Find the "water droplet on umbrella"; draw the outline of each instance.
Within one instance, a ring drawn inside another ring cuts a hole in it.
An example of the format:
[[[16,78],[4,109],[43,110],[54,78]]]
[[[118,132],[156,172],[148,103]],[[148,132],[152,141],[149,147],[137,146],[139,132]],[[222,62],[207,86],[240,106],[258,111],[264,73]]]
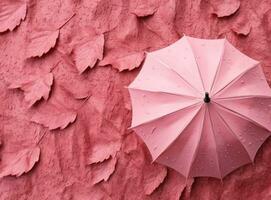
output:
[[[242,79],[241,84],[244,84],[246,82],[243,80]]]
[[[252,142],[249,142],[249,145],[252,145]]]

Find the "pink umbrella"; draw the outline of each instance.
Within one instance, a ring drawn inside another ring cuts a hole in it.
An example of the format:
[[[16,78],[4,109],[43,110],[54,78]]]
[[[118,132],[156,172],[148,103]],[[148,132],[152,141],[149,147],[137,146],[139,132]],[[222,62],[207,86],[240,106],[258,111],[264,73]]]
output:
[[[237,168],[253,161],[258,149],[270,134],[271,126],[271,91],[266,81],[259,62],[243,54],[231,45],[226,39],[210,40],[193,38],[184,36],[184,37],[166,48],[149,53],[138,76],[128,87],[132,101],[133,111],[132,127],[147,145],[153,160],[177,170],[186,177],[195,177],[206,176],[222,178]]]

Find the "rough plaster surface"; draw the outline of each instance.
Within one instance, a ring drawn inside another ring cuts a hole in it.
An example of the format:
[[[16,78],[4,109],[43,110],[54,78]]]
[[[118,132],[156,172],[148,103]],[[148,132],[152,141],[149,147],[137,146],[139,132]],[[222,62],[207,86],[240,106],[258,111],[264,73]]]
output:
[[[47,199],[58,200],[124,200],[158,199],[165,200],[189,199],[193,200],[240,199],[271,199],[271,156],[271,139],[267,140],[258,153],[254,164],[250,164],[235,171],[221,181],[213,178],[199,178],[187,180],[173,170],[157,164],[151,164],[151,158],[146,147],[133,131],[127,129],[131,122],[131,108],[129,96],[126,87],[138,73],[145,56],[144,51],[149,51],[164,47],[177,40],[185,34],[195,37],[208,38],[226,38],[240,50],[255,59],[261,61],[267,79],[271,84],[271,2],[267,0],[224,0],[92,0],[30,0],[26,1],[2,0],[0,4],[0,169],[0,200],[43,200]]]

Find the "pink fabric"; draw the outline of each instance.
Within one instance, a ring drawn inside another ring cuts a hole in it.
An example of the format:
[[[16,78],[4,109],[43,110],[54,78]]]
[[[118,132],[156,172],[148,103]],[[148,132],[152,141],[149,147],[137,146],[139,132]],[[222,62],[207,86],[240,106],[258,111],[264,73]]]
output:
[[[271,14],[269,1],[252,0],[248,1],[231,0],[227,1],[213,0],[207,1],[193,0],[99,0],[95,1],[81,0],[62,1],[50,0],[0,0],[0,7],[0,143],[0,170],[2,177],[0,181],[0,200],[42,199],[66,200],[70,199],[113,200],[129,199],[133,200],[152,199],[174,200],[183,199],[202,200],[231,199],[270,199],[270,138],[257,153],[254,165],[250,164],[232,172],[222,181],[212,178],[199,178],[187,180],[174,170],[155,163],[151,164],[151,155],[142,140],[131,130],[126,130],[131,124],[131,103],[127,88],[137,75],[146,52],[150,52],[172,44],[185,34],[193,37],[215,39],[226,37],[233,45],[250,57],[261,62],[265,75],[270,83],[270,52]],[[246,127],[246,121],[236,118],[231,128],[237,131]],[[191,68],[193,82],[198,80]],[[257,131],[265,137],[265,130]],[[224,71],[220,76],[227,75]],[[227,118],[226,110],[223,117]],[[169,107],[174,109],[175,104]]]

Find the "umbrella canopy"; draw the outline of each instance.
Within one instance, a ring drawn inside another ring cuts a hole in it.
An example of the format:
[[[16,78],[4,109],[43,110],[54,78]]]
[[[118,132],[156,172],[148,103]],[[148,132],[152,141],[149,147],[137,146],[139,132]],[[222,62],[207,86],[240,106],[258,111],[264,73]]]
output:
[[[246,56],[235,48],[225,39],[210,40],[193,38],[185,36],[166,48],[149,53],[138,76],[128,87],[132,103],[132,127],[146,144],[152,156],[153,160],[177,170],[186,177],[199,177],[204,176],[222,178],[235,169],[245,164],[253,162],[257,151],[265,140],[270,135],[271,125],[271,91],[267,83],[259,62]]]

